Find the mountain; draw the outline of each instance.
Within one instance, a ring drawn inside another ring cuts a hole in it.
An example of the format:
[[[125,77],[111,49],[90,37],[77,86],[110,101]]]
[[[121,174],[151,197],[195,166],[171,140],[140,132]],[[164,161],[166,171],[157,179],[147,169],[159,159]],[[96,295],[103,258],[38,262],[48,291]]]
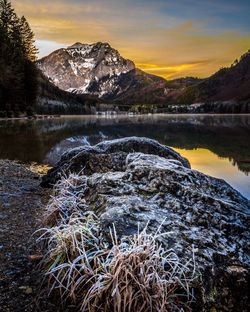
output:
[[[128,105],[143,104],[158,104],[158,107],[165,108],[169,105],[187,105],[197,103],[216,103],[212,106],[206,107],[207,113],[214,109],[220,105],[218,112],[232,112],[236,111],[243,112],[248,111],[249,107],[250,93],[250,53],[249,51],[241,57],[239,61],[235,61],[230,68],[223,68],[213,75],[205,79],[201,79],[190,77],[181,78],[167,81],[163,78],[149,74],[135,67],[135,64],[130,60],[125,59],[114,49],[107,43],[99,43],[89,44],[76,43],[70,47],[57,50],[53,52],[49,55],[37,61],[37,65],[44,74],[52,82],[60,89],[76,94],[86,95],[98,98],[107,103],[112,103]],[[232,102],[229,110],[228,101]],[[235,103],[237,103],[237,108],[235,111]],[[205,110],[202,108],[201,112]]]
[[[99,97],[104,100],[129,103],[133,103],[137,101],[141,102],[145,101],[154,103],[161,102],[166,100],[166,80],[156,76],[148,74],[136,68],[133,62],[122,57],[117,50],[113,49],[108,43],[103,43],[99,42],[94,44],[85,44],[77,43],[67,48],[56,50],[49,55],[37,61],[37,65],[46,76],[58,87],[64,90],[79,94],[87,94]]]

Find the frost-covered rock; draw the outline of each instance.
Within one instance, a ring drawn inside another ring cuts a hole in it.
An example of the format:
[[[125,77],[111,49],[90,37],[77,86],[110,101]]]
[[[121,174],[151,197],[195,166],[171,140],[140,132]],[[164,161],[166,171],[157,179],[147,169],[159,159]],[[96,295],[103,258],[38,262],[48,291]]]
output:
[[[147,226],[148,231],[155,233],[161,224],[161,232],[167,232],[161,239],[162,244],[167,248],[171,248],[183,259],[188,260],[194,251],[195,257],[198,267],[202,274],[201,284],[196,289],[197,302],[194,306],[194,311],[248,311],[249,295],[247,290],[249,286],[250,244],[250,202],[223,180],[212,177],[191,169],[187,160],[169,148],[149,139],[132,137],[99,143],[95,146],[88,146],[74,149],[64,154],[60,162],[44,179],[43,184],[54,183],[64,171],[66,175],[72,172],[80,173],[79,182],[76,187],[71,190],[80,199],[81,209],[87,209],[95,212],[99,218],[104,235],[109,236],[109,228],[115,225],[118,237],[135,234],[138,230],[138,223],[141,228]]]
[[[125,138],[102,142],[94,146],[86,146],[86,145],[72,149],[65,153],[56,167],[49,171],[47,175],[43,177],[43,186],[49,186],[54,184],[62,175],[74,172],[76,173],[83,172],[88,175],[98,172],[123,171],[125,167],[127,155],[132,152],[139,152],[141,153],[158,155],[166,158],[178,160],[186,167],[190,167],[189,162],[172,149],[160,144],[156,141],[151,139],[140,137],[129,137]]]
[[[244,198],[224,181],[203,174],[186,167],[179,160],[167,159],[158,156],[139,153],[132,153],[127,155],[123,171],[100,173],[96,173],[87,177],[85,181],[86,186],[84,196],[88,207],[98,213],[104,230],[115,224],[119,236],[135,234],[138,228],[138,223],[144,228],[148,222],[148,229],[153,232],[163,223],[162,228],[163,232],[169,232],[162,241],[168,248],[172,248],[182,257],[189,257],[193,245],[195,249],[197,260],[202,266],[213,263],[214,255],[219,254],[230,259],[250,264],[249,249],[249,238],[248,225],[250,208],[249,201]]]
[[[198,258],[202,264],[208,264],[212,262],[215,253],[241,262],[250,264],[249,233],[248,228],[249,224],[250,202],[224,181],[201,173],[191,169],[187,160],[171,149],[151,139],[135,137],[130,137],[109,141],[105,141],[93,146],[87,145],[73,149],[63,155],[60,161],[43,179],[43,186],[53,185],[62,175],[73,173],[82,174],[86,185],[84,196],[88,206],[99,214],[103,228],[109,228],[114,222],[119,235],[128,235],[136,232],[138,223],[143,227],[149,222],[149,229],[154,230],[163,222],[163,231],[171,231],[164,240],[167,246],[175,249],[183,257],[188,255],[193,244],[197,250]]]

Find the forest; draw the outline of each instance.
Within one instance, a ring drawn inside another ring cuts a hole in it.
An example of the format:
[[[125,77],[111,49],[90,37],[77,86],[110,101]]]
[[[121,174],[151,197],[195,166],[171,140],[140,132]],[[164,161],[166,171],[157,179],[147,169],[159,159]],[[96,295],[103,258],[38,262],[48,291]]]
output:
[[[38,89],[38,78],[37,80],[38,71],[34,63],[38,51],[35,46],[34,34],[31,29],[28,22],[24,16],[19,17],[15,12],[8,0],[0,0],[0,117],[17,117],[21,115],[32,115],[36,101]]]

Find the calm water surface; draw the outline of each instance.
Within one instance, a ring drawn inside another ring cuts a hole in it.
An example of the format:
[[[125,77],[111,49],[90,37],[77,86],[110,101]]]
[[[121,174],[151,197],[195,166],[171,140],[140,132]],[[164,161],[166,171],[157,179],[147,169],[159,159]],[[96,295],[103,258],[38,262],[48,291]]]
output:
[[[189,160],[193,168],[208,174],[225,180],[244,195],[250,199],[250,115],[153,115],[149,116],[130,116],[108,117],[86,116],[68,117],[46,120],[29,121],[25,120],[9,121],[0,121],[0,159],[14,159],[29,163],[35,162],[53,165],[58,161],[62,153],[71,148],[84,144],[95,144],[103,140],[135,135],[149,137],[157,140],[162,143],[172,147]]]

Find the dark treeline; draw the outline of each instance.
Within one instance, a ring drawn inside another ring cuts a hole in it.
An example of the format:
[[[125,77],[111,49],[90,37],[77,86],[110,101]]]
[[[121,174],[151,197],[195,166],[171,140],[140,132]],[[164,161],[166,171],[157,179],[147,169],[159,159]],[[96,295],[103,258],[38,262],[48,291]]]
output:
[[[90,95],[84,95],[71,93],[63,90],[57,87],[46,77],[40,72],[39,72],[38,76],[39,94],[36,106],[36,113],[39,114],[52,115],[56,114],[58,115],[81,114],[94,114],[96,110],[96,106],[100,101],[94,97]]]
[[[243,101],[239,102],[235,101],[218,101],[214,102],[206,102],[201,104],[195,105],[168,105],[158,111],[158,112],[173,113],[195,113],[214,114],[212,113],[219,114],[249,114],[250,112],[250,101]]]
[[[0,117],[9,117],[18,116],[22,114],[32,115],[36,100],[38,90],[37,71],[36,67],[33,62],[34,62],[36,58],[37,50],[34,44],[34,35],[27,21],[24,16],[18,17],[8,0],[0,0]]]

